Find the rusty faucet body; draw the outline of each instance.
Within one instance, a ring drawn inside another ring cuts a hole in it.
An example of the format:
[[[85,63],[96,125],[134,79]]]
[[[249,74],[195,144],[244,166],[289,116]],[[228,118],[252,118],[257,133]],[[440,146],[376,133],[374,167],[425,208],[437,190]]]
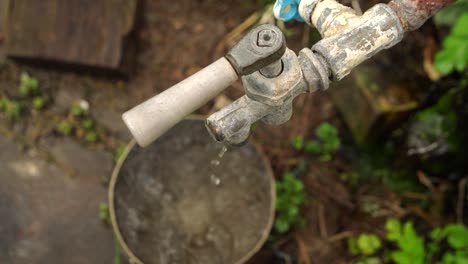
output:
[[[231,49],[225,57],[232,67],[229,72],[235,72],[242,77],[246,95],[207,118],[206,125],[210,133],[217,141],[235,145],[245,142],[249,137],[251,125],[260,120],[267,124],[278,125],[288,121],[292,115],[292,102],[295,97],[302,93],[328,89],[331,80],[340,80],[350,73],[352,69],[382,50],[390,48],[402,40],[406,32],[417,29],[428,19],[443,7],[453,2],[453,0],[394,0],[388,4],[377,4],[360,16],[356,11],[333,0],[301,0],[299,7],[299,14],[305,22],[317,28],[323,38],[311,48],[305,48],[297,55],[286,47],[285,39],[281,31],[273,25],[262,25],[252,30],[235,46]],[[165,98],[164,93],[153,98],[144,103],[144,109],[138,106],[124,114],[124,119],[140,145],[146,145],[154,139],[156,133],[151,130],[159,126],[162,121],[153,115],[168,112],[170,119],[161,124],[164,129],[169,129],[167,123],[174,124],[192,111],[193,107],[185,108],[174,116],[171,107],[175,110],[181,108],[173,103],[168,106],[162,102],[168,99],[173,102],[175,96],[187,96],[183,93],[173,92],[170,98]],[[217,85],[215,91],[220,93],[226,86],[220,78],[227,78],[231,82],[235,80],[230,73],[228,78],[223,75],[211,77]],[[203,87],[193,87],[195,94],[203,93]],[[184,100],[198,106],[208,99],[204,96],[202,103],[199,99],[196,103]],[[157,136],[164,132],[157,128]],[[192,91],[192,85],[189,89],[180,89],[186,91]]]

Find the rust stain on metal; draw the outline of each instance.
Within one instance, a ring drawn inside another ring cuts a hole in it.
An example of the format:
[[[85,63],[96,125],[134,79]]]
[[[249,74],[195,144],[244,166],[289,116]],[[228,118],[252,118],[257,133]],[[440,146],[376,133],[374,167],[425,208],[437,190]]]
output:
[[[417,29],[423,25],[426,21],[441,9],[455,2],[455,0],[393,0],[388,4],[397,14],[399,18],[402,25],[406,31],[412,31]]]

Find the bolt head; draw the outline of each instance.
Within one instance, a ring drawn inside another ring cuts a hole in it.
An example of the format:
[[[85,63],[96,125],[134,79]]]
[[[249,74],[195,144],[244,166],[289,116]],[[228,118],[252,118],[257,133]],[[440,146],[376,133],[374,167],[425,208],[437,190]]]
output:
[[[260,47],[270,47],[274,46],[275,43],[277,38],[277,34],[275,31],[268,29],[263,29],[265,30],[261,30],[258,34],[257,41],[257,45]]]

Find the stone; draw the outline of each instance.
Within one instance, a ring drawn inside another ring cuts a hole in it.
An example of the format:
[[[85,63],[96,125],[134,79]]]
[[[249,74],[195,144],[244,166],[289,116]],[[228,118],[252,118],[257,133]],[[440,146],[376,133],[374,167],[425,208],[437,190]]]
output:
[[[111,174],[113,166],[113,155],[102,150],[94,151],[88,149],[70,138],[58,138],[60,139],[55,139],[50,142],[49,150],[56,162],[65,167],[71,169],[76,173],[78,177],[83,177],[93,179],[102,179]]]
[[[23,58],[56,61],[69,64],[78,64],[109,69],[119,69],[124,59],[123,48],[129,45],[128,37],[133,28],[134,24],[137,6],[137,0],[106,0],[102,1],[86,0],[70,0],[66,1],[54,0],[33,1],[29,0],[15,0],[13,5],[11,0],[2,0],[9,3],[6,24],[8,33],[6,37],[7,48],[6,52],[10,56]]]
[[[46,263],[55,264],[112,263],[114,256],[114,244],[112,232],[99,218],[99,204],[106,201],[107,193],[106,188],[101,185],[99,179],[91,177],[70,177],[56,165],[45,161],[36,156],[30,156],[20,151],[18,147],[13,143],[0,136],[0,167],[2,171],[0,178],[0,263],[17,264],[39,264]],[[81,157],[77,162],[82,162],[81,167],[94,167],[89,160],[97,155],[85,160]],[[94,159],[93,163],[103,161]],[[88,153],[78,150],[79,154]]]

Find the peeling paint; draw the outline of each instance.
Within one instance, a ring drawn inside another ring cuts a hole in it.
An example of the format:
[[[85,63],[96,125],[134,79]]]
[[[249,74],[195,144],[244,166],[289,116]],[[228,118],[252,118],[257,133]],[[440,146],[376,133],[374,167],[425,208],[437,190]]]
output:
[[[355,25],[359,23],[360,18],[352,8],[343,5],[339,3],[334,0],[325,0],[318,3],[315,8],[312,14],[311,19],[313,24],[320,32],[323,38],[327,38],[335,35],[347,29],[355,27]]]
[[[327,38],[325,38],[316,44],[312,49],[322,55],[327,61],[332,71],[334,78],[340,80],[350,73],[352,69],[381,50],[391,47],[400,42],[404,34],[403,29],[394,11],[388,6],[384,4],[376,5],[361,16],[347,17],[345,21],[352,21],[351,25],[339,20],[331,25],[336,27],[327,28],[328,32],[339,32]],[[315,23],[327,23],[328,19],[317,19]],[[323,33],[324,35],[330,33]]]

